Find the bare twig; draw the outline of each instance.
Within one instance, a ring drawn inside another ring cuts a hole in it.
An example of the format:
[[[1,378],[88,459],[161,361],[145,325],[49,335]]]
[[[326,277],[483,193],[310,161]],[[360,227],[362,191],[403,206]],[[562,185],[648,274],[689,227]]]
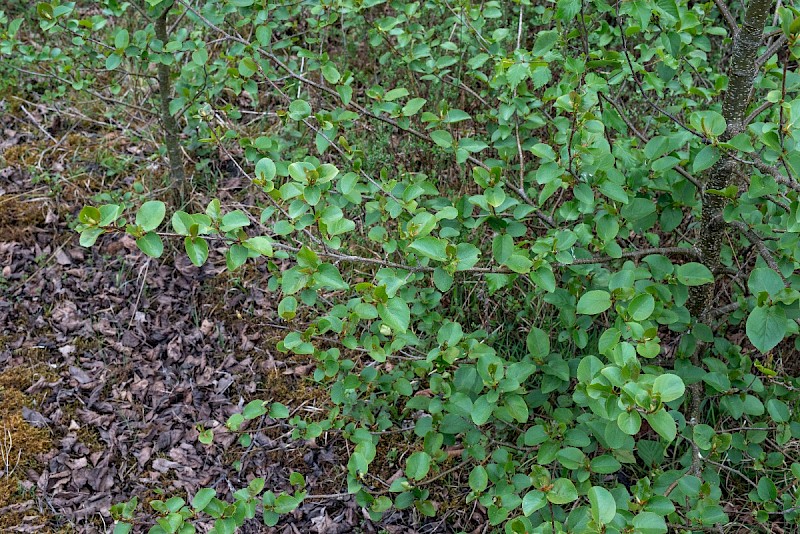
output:
[[[55,143],[59,143],[40,123],[25,107],[21,105],[20,108],[30,120],[39,131],[41,131],[44,135]]]

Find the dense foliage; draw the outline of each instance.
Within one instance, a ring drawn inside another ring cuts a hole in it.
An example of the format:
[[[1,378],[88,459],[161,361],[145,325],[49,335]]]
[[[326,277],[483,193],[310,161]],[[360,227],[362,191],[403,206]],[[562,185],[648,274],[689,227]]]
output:
[[[0,15],[4,28],[0,52],[56,83],[53,92],[87,91],[116,104],[140,105],[133,89],[150,91],[152,112],[160,116],[173,182],[184,191],[181,152],[170,138],[198,157],[198,173],[213,152],[228,155],[262,192],[258,209],[234,209],[214,200],[202,209],[164,204],[165,199],[87,206],[78,216],[81,245],[90,246],[103,234],[129,233],[148,257],[165,255],[165,238],[183,248],[195,265],[221,261],[232,271],[251,261],[266,261],[270,274],[262,286],[278,295],[278,314],[292,329],[277,348],[288,354],[312,355],[318,364],[312,378],[329,391],[333,408],[321,422],[291,416],[285,406],[255,399],[226,424],[247,442],[246,420],[288,418],[297,438],[310,439],[335,429],[352,443],[346,488],[375,521],[391,507],[437,516],[428,488],[448,478],[462,483],[466,502],[479,501],[492,525],[506,532],[638,532],[697,531],[736,520],[798,528],[800,457],[787,443],[800,439],[796,369],[800,242],[800,105],[798,72],[800,11],[789,5],[752,0],[746,12],[738,2],[560,0],[556,2],[324,0],[273,3],[253,0],[55,2],[38,4],[38,17]],[[299,474],[296,492],[275,494],[258,478],[226,503],[210,488],[199,490],[188,505],[180,496],[150,503],[158,518],[150,532],[193,532],[192,518],[201,513],[217,517],[216,532],[230,532],[257,513],[271,526],[306,497]],[[369,474],[380,439],[404,428],[419,444],[403,461],[404,475],[388,483]],[[128,531],[138,503],[116,505],[117,532]]]

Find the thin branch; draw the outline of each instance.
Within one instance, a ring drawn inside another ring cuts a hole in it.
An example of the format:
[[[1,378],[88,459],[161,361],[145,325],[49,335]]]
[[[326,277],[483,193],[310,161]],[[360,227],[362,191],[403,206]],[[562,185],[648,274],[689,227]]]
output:
[[[488,102],[480,95],[474,90],[462,81],[456,78],[451,75],[447,75],[447,77],[450,81],[451,84],[465,91],[478,100],[484,105],[489,106]],[[440,80],[447,82],[437,75],[436,75]]]
[[[756,248],[761,256],[770,268],[778,274],[787,288],[790,284],[783,275],[772,253],[761,238],[747,225],[740,221],[731,221],[730,225],[744,234],[747,238]]]
[[[786,34],[781,34],[767,49],[755,62],[756,69],[760,69],[775,53],[777,53],[787,40]]]
[[[605,100],[614,107],[626,125],[634,134],[639,140],[646,144],[649,140],[649,138],[635,127],[632,122],[627,116],[619,103],[613,99],[602,93],[598,93],[601,99]],[[700,192],[702,189],[701,184],[687,171],[679,165],[675,165],[674,169],[697,188]]]
[[[44,134],[48,138],[55,143],[59,143],[40,123],[25,107],[26,106],[21,105],[20,108],[30,120],[38,130]]]
[[[577,259],[568,264],[564,263],[556,263],[555,266],[564,266],[606,263],[620,259],[637,258],[647,256],[653,254],[659,254],[667,256],[686,256],[692,258],[698,258],[699,254],[697,250],[693,248],[683,247],[663,247],[659,248],[648,248],[625,252],[618,258],[614,258],[606,256],[594,256],[590,258]]]
[[[748,161],[736,158],[738,161],[755,166],[761,172],[769,175],[774,178],[776,182],[791,188],[800,193],[800,183],[791,177],[784,176],[777,167],[769,165],[760,160]]]
[[[670,120],[681,128],[702,139],[704,143],[708,142],[707,138],[684,123],[675,116],[652,101],[647,95],[641,82],[634,69],[628,48],[627,40],[625,34],[625,29],[622,24],[619,8],[620,3],[616,2],[616,16],[622,42],[623,52],[630,70],[634,82],[646,104],[661,114],[669,118]]]
[[[737,475],[749,483],[752,487],[757,488],[757,484],[754,482],[740,471],[736,469],[721,463],[705,458],[704,457],[704,461],[718,467],[726,470],[732,473]]]
[[[775,104],[775,102],[771,102],[767,100],[760,105],[744,119],[743,123],[743,127],[745,127],[756,118],[764,111]]]
[[[371,258],[347,254],[342,254],[326,250],[328,251],[314,251],[318,256],[341,262],[358,263],[377,265],[382,267],[399,269],[411,272],[433,272],[436,268],[428,266],[412,266],[375,258]],[[503,268],[477,267],[474,267],[460,272],[468,272],[482,274],[513,274],[513,271]],[[197,237],[214,241],[224,242],[228,244],[237,243],[237,239],[214,235],[201,235]],[[273,248],[294,253],[298,253],[301,248],[273,241],[271,245]],[[188,237],[182,234],[167,232],[156,232],[161,237],[183,238]]]
[[[82,90],[104,102],[116,104],[129,108],[154,116],[158,116],[157,112],[128,103],[104,96],[87,88],[82,89]],[[54,79],[60,82],[71,86],[72,82],[53,74],[31,71],[12,65],[8,65],[12,68],[20,72],[34,76],[41,76],[41,77]]]
[[[737,310],[742,307],[738,302],[734,302],[724,306],[714,309],[709,312],[710,317],[714,319],[728,314]]]
[[[739,30],[738,24],[733,16],[730,11],[724,0],[714,0],[717,7],[720,11],[726,21],[730,31],[732,37],[735,37]]]
[[[597,92],[598,96],[613,106],[626,125],[640,141],[646,144],[650,139],[643,133],[639,131],[625,113],[620,104],[613,99],[601,92]]]

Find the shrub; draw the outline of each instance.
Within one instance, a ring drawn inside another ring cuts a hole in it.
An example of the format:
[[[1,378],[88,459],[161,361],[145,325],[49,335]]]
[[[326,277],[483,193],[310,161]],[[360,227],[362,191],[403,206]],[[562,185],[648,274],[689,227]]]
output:
[[[798,10],[757,0],[746,6],[668,0],[623,2],[559,0],[555,3],[345,0],[280,3],[210,0],[200,5],[149,0],[146,7],[103,1],[104,14],[81,19],[81,3],[39,4],[40,29],[54,45],[22,44],[21,18],[11,22],[0,50],[69,80],[74,89],[113,93],[127,82],[119,69],[158,71],[166,139],[181,127],[185,147],[211,145],[233,158],[264,196],[258,211],[229,210],[213,199],[203,212],[168,208],[152,199],[130,214],[116,204],[84,208],[79,215],[81,244],[91,246],[103,233],[129,233],[148,256],[163,255],[163,238],[179,240],[194,265],[223,260],[231,271],[250,261],[266,261],[270,275],[262,284],[280,296],[277,312],[292,329],[278,347],[282,352],[314,356],[314,379],[329,390],[334,407],[322,422],[291,418],[295,437],[309,439],[334,428],[352,443],[346,488],[375,521],[391,507],[436,516],[427,486],[449,475],[466,482],[465,498],[485,506],[490,524],[509,532],[665,532],[669,529],[701,530],[730,521],[724,504],[744,492],[756,522],[796,525],[799,464],[786,444],[798,437],[796,380],[776,367],[796,355],[798,322],[798,128],[800,79],[789,64],[800,56]],[[198,491],[190,507],[178,497],[151,505],[161,515],[153,532],[193,531],[189,519],[201,511],[217,518],[216,532],[230,532],[261,508],[267,525],[300,504],[306,493],[262,494],[265,480],[257,479],[225,505],[209,488]],[[384,487],[368,476],[383,431],[409,427],[420,442],[400,477]],[[365,128],[374,128],[412,151],[386,167],[375,168],[374,141]],[[235,431],[245,419],[289,416],[283,407],[255,400],[226,424]],[[180,22],[167,42],[157,37],[154,22],[173,13]],[[91,89],[98,80],[83,63],[110,70],[107,90]],[[137,504],[133,501],[114,508],[123,532]],[[164,92],[164,72],[174,74],[175,96]],[[170,147],[171,179],[178,174]]]

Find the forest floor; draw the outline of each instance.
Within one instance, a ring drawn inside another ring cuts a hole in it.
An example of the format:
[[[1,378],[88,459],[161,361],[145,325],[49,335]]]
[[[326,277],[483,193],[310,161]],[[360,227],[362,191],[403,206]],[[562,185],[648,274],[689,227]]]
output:
[[[251,399],[277,400],[304,417],[323,417],[328,396],[310,377],[314,363],[278,352],[274,345],[286,334],[276,311],[276,299],[252,282],[265,277],[264,270],[251,264],[232,275],[210,263],[196,269],[183,254],[165,253],[161,260],[146,259],[130,237],[104,236],[93,249],[82,248],[73,229],[78,211],[101,192],[115,191],[120,195],[133,190],[133,182],[161,172],[154,146],[138,146],[122,136],[61,123],[37,111],[0,114],[0,321],[0,532],[110,532],[110,505],[138,496],[140,505],[138,532],[153,521],[146,503],[163,495],[190,498],[199,488],[209,486],[228,496],[259,475],[273,491],[290,490],[289,475],[293,470],[305,475],[310,499],[272,530],[253,521],[243,532],[319,533],[380,532],[395,534],[485,530],[481,506],[464,508],[464,495],[447,487],[445,478],[436,490],[439,520],[426,524],[410,512],[388,514],[380,524],[372,523],[351,497],[341,494],[346,485],[347,444],[333,431],[311,441],[293,441],[287,424],[252,428],[254,443],[245,449],[223,423]],[[378,451],[377,476],[390,480],[413,443],[399,433]],[[240,177],[222,174],[215,194],[225,203],[253,204]],[[208,447],[197,440],[200,428],[214,429],[214,443]]]

